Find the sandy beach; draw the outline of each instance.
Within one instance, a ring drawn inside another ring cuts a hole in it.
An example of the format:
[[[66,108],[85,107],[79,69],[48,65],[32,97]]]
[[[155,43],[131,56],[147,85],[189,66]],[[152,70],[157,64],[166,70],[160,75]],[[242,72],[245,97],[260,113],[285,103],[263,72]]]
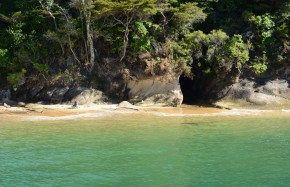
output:
[[[202,114],[209,114],[220,113],[226,110],[212,107],[205,107],[193,105],[182,105],[179,107],[172,107],[150,106],[141,106],[134,109],[129,108],[119,107],[115,104],[95,105],[81,105],[76,108],[72,109],[70,105],[50,105],[32,104],[25,107],[13,107],[7,108],[3,106],[0,106],[0,121],[19,120],[34,119],[30,117],[38,118],[36,117],[42,118],[46,117],[51,118],[56,118],[65,117],[65,119],[74,118],[78,116],[82,117],[89,116],[95,116],[119,114],[136,114],[140,113],[157,114],[179,115]]]
[[[134,108],[119,107],[115,104],[91,105],[81,105],[76,108],[71,109],[71,105],[48,105],[34,104],[30,104],[23,107],[13,107],[7,108],[3,106],[0,106],[0,121],[15,121],[38,120],[59,120],[84,119],[88,119],[100,117],[116,117],[121,115],[125,115],[129,116],[133,115],[138,116],[150,115],[161,116],[174,116],[178,117],[187,116],[221,116],[244,115],[254,115],[267,112],[273,112],[272,110],[238,109],[232,109],[230,110],[211,107],[207,107],[194,105],[182,105],[178,107],[147,106],[141,106]],[[282,110],[283,113],[288,112]]]

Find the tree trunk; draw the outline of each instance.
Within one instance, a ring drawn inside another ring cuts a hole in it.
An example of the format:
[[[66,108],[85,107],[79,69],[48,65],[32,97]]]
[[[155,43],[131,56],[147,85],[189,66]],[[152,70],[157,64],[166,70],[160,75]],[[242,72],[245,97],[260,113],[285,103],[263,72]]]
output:
[[[90,24],[90,18],[91,14],[92,13],[88,12],[88,15],[85,22],[86,26],[86,36],[88,51],[88,58],[89,68],[89,72],[91,72],[94,68],[95,63],[94,59],[95,61],[94,49],[93,38],[93,34],[91,33]]]
[[[90,7],[92,3],[92,1],[90,0],[86,1],[82,0],[84,8],[84,17],[85,31],[86,47],[87,47],[86,54],[87,61],[86,66],[87,64],[87,69],[89,72],[90,73],[93,71],[95,63],[94,47],[93,40],[93,35],[91,29],[91,12],[88,7]]]

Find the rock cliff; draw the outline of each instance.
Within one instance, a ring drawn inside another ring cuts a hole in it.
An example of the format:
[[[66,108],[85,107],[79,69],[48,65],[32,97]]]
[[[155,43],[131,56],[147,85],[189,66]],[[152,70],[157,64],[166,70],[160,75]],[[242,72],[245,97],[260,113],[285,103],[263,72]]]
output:
[[[245,79],[225,88],[218,93],[221,98],[216,103],[216,105],[224,107],[255,107],[270,108],[277,107],[290,107],[290,85],[288,80],[284,79],[265,79],[255,80]]]
[[[157,77],[153,77],[141,80],[129,80],[128,83],[129,94],[128,92],[129,99],[133,102],[137,103],[140,105],[147,105],[156,104],[168,106],[177,106],[181,104],[183,100],[183,96],[180,88],[179,81],[179,77],[174,77],[174,78],[170,80],[165,80],[163,77],[159,76]]]

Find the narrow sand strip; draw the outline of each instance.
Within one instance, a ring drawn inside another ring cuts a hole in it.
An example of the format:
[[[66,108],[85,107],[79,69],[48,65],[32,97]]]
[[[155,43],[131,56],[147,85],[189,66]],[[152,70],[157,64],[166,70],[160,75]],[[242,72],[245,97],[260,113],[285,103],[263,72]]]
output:
[[[234,109],[230,110],[222,109],[211,107],[203,107],[192,105],[182,105],[179,107],[138,107],[138,110],[135,110],[123,108],[118,108],[117,105],[100,105],[80,106],[75,109],[70,109],[70,106],[66,105],[33,105],[31,109],[24,108],[18,107],[4,108],[0,108],[0,121],[13,121],[17,120],[24,121],[53,120],[74,120],[79,119],[83,120],[88,119],[106,117],[104,118],[110,117],[110,119],[114,119],[114,117],[122,115],[123,116],[141,116],[148,115],[168,117],[183,117],[206,116],[230,116],[253,115],[257,115],[265,113],[273,113],[272,110],[244,109]],[[279,110],[285,113],[289,110]]]

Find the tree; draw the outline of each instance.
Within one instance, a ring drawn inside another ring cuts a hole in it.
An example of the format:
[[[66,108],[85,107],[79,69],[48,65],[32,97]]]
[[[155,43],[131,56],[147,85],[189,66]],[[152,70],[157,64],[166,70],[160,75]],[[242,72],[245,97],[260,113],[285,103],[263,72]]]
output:
[[[81,18],[84,37],[84,43],[86,55],[85,63],[84,64],[86,68],[87,66],[88,72],[90,72],[91,73],[94,68],[95,63],[95,59],[93,39],[93,32],[91,28],[92,21],[91,20],[92,14],[91,10],[94,6],[93,5],[93,1],[91,0],[73,0],[70,2],[70,6],[76,8],[80,13]]]
[[[133,27],[139,24],[139,27],[142,20],[146,20],[151,16],[157,13],[158,9],[157,8],[157,1],[155,0],[122,0],[124,1],[113,2],[115,1],[110,1],[107,11],[107,16],[108,14],[107,21],[109,18],[112,22],[113,21],[110,26],[111,27],[115,27],[119,25],[120,25],[125,29],[121,29],[121,31],[123,35],[122,40],[122,44],[120,52],[120,61],[122,61],[126,56],[129,41],[130,37],[130,33]]]
[[[236,82],[238,81],[240,76],[242,72],[241,71],[242,65],[249,60],[249,51],[247,45],[243,42],[242,37],[241,35],[234,35],[225,46],[225,49],[227,57],[226,61],[232,62],[233,66],[237,71],[236,78]]]

